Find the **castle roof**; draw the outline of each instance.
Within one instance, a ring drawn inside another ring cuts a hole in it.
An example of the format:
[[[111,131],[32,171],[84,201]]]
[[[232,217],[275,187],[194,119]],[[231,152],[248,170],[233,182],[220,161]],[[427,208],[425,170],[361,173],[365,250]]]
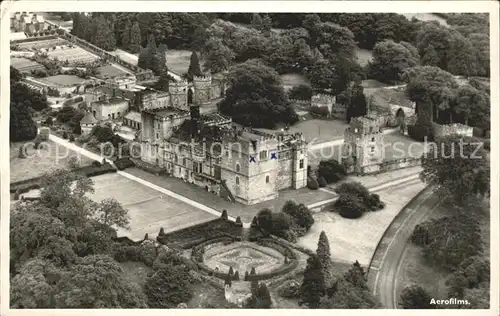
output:
[[[80,123],[87,124],[94,124],[98,123],[98,121],[90,111],[87,111],[85,115],[81,120]]]
[[[126,114],[124,118],[130,120],[137,122],[141,122],[141,114],[138,112],[134,111],[130,111],[130,112]]]
[[[159,117],[167,117],[175,115],[188,115],[191,113],[188,111],[184,110],[173,107],[162,107],[160,108],[144,109],[143,112],[147,113],[152,114]]]

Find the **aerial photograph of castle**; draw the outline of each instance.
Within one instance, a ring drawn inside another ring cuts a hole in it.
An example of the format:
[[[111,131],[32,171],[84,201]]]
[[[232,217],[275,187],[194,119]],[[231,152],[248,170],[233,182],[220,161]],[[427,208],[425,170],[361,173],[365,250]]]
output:
[[[306,13],[30,12],[10,12],[10,309],[190,308],[259,309],[491,309],[490,296],[490,26],[489,13]]]

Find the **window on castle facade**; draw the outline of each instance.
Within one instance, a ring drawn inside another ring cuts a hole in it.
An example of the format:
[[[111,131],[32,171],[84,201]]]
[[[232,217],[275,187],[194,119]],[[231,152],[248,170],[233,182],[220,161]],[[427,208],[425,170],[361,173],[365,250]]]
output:
[[[370,149],[371,152],[373,153],[375,149],[376,148],[372,146]]]
[[[239,178],[237,175],[235,180],[237,185],[239,185]]]
[[[183,158],[183,164],[185,167],[187,163],[187,159],[185,158]]]
[[[267,158],[267,150],[263,150],[265,151],[261,151],[259,156],[260,160],[266,160]]]
[[[375,140],[375,138],[373,136],[371,140],[373,143]]]
[[[299,168],[302,169],[304,168],[304,161],[302,158],[299,162]]]
[[[269,176],[266,176],[266,183],[269,183]]]
[[[239,172],[240,172],[240,166],[237,162],[236,167],[236,171]]]
[[[156,139],[159,139],[159,135],[160,134],[156,133]]]

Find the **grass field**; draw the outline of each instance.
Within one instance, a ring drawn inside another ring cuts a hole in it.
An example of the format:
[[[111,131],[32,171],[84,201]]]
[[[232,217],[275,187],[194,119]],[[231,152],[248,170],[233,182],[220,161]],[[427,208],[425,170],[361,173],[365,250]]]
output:
[[[343,138],[345,128],[349,126],[346,122],[338,120],[329,120],[311,119],[313,120],[308,120],[297,123],[289,128],[289,133],[303,133],[307,141],[315,140],[315,143],[337,139]],[[282,127],[281,125],[274,130],[260,128],[259,130],[274,133],[279,131]]]
[[[448,26],[448,25],[445,19],[441,17],[431,13],[405,13],[401,15],[404,15],[407,19],[411,20],[414,17],[419,20],[424,21],[438,21],[441,25]]]
[[[365,66],[371,60],[372,56],[372,51],[370,50],[358,48],[356,51],[357,59],[358,57],[358,62],[361,66]]]
[[[32,71],[33,70],[45,70],[45,68],[43,65],[25,58],[11,57],[10,61],[12,66],[21,72],[25,72],[28,73]]]
[[[193,52],[186,50],[167,50],[167,65],[170,70],[181,75],[187,72],[189,67],[190,61],[190,57]],[[200,60],[200,65],[203,66],[203,60]]]
[[[76,85],[85,82],[85,80],[75,75],[55,75],[57,76],[52,76],[44,78],[39,80],[47,82],[56,85]]]
[[[309,84],[309,83],[308,79],[304,76],[299,74],[290,73],[292,74],[286,74],[280,75],[283,85],[285,89],[289,89],[293,87],[293,86],[297,86],[301,84]]]
[[[63,146],[59,146],[49,140],[42,148],[37,151],[34,149],[33,144],[23,143],[11,143],[10,150],[10,182],[14,182],[40,176],[47,173],[60,169],[69,169],[68,160],[72,157],[77,157],[80,161],[80,166],[89,165],[91,160],[72,151]],[[26,144],[27,152],[27,158],[19,158],[19,148],[25,144]]]
[[[124,75],[128,73],[124,71],[117,67],[113,65],[106,65],[98,68],[96,69],[100,72],[99,73],[96,77],[100,78],[109,77],[114,77]]]
[[[63,61],[67,60],[69,62],[81,62],[90,63],[95,61],[100,58],[96,55],[95,55],[80,47],[74,46],[76,47],[62,49],[50,50],[47,53],[48,57],[53,59],[57,58],[59,61]]]
[[[382,201],[386,202],[386,207],[382,210],[375,212],[366,213],[360,219],[347,219],[340,216],[339,214],[331,212],[322,212],[314,214],[315,223],[304,237],[299,238],[297,244],[315,251],[317,247],[318,238],[321,231],[325,231],[329,240],[332,260],[340,260],[351,262],[358,260],[361,265],[367,266],[376,247],[386,228],[404,205],[408,202],[423,188],[424,184],[420,183],[408,184],[397,187],[388,188],[378,192]]]
[[[113,173],[99,176],[92,178],[94,182],[95,193],[91,195],[92,199],[99,201],[109,197],[115,199],[123,205],[128,211],[131,218],[131,231],[119,230],[119,236],[127,236],[133,239],[142,239],[147,232],[151,238],[157,235],[161,227],[167,232],[179,229],[216,218],[214,216],[189,205],[136,182],[126,178],[118,174]]]

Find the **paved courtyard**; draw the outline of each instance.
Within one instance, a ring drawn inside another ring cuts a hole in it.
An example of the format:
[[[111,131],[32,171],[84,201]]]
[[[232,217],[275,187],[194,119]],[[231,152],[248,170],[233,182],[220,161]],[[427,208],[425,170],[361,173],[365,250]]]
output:
[[[334,260],[347,261],[351,262],[358,260],[361,265],[368,265],[379,240],[392,220],[407,203],[419,192],[426,186],[420,182],[416,181],[412,183],[407,183],[397,187],[393,187],[377,192],[380,196],[381,200],[386,203],[386,207],[382,211],[366,213],[360,219],[347,219],[342,217],[336,213],[326,212],[314,213],[315,223],[306,236],[299,238],[298,244],[314,251],[316,250],[320,232],[324,230],[328,236],[332,258]]]
[[[164,195],[157,191],[122,176],[116,173],[98,176],[92,178],[94,182],[95,193],[90,196],[95,200],[99,201],[105,198],[114,198],[124,206],[128,211],[131,218],[131,231],[121,230],[118,231],[119,236],[127,236],[132,239],[142,239],[147,232],[151,238],[157,235],[162,226],[166,232],[180,229],[214,219],[215,216],[171,197]]]

